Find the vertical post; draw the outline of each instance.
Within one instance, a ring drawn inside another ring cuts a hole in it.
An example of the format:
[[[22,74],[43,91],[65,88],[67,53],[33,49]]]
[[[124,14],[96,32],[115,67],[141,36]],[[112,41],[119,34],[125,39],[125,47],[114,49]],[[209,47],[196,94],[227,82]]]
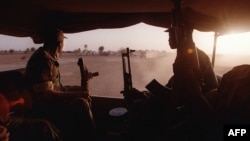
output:
[[[184,38],[183,37],[182,24],[183,26],[181,15],[181,0],[172,0],[174,8],[173,6],[173,8],[171,12],[172,14],[172,25],[174,28],[175,36],[178,48],[182,48],[183,46],[183,44],[182,43]]]
[[[215,59],[217,44],[217,40],[218,34],[215,30],[214,35],[214,41],[213,48],[212,61],[212,67],[214,68],[215,63]]]

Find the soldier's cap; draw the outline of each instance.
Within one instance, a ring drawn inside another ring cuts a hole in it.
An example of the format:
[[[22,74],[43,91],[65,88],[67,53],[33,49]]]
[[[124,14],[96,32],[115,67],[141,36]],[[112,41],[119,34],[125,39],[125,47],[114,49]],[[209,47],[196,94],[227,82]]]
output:
[[[53,29],[49,29],[44,31],[42,35],[44,41],[49,40],[54,40],[67,38],[66,39],[68,38],[64,35],[64,33],[61,29],[55,28]]]

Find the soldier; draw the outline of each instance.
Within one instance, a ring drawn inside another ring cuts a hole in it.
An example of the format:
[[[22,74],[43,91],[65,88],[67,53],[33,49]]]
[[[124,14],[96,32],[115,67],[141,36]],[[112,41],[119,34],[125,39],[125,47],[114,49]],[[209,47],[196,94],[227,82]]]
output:
[[[60,81],[60,77],[59,64],[58,60],[63,49],[65,36],[62,30],[56,28],[44,30],[42,35],[44,42],[43,46],[37,49],[33,54],[28,61],[25,72],[24,76],[26,87],[30,91],[33,102],[33,114],[40,117],[45,117],[51,121],[59,128],[63,135],[64,139],[69,140],[92,140],[95,135],[95,124],[90,106],[91,102],[88,91],[84,91],[81,87],[78,87],[77,91],[69,91],[72,90],[63,86]]]
[[[193,41],[192,36],[193,30],[191,27],[187,26],[185,26],[185,34],[187,41],[184,46],[189,46],[189,48],[193,48],[193,53],[196,54],[197,59],[199,67],[197,70],[197,78],[199,81],[201,87],[204,94],[213,90],[217,89],[219,84],[218,83],[217,77],[214,72],[213,69],[212,65],[209,58],[207,54],[200,49],[196,47],[195,48],[195,44]],[[177,49],[177,41],[175,33],[173,27],[171,27],[166,31],[169,32],[169,44],[171,49]],[[173,82],[174,76],[173,76],[166,85],[166,86],[171,88],[173,86],[171,86]]]

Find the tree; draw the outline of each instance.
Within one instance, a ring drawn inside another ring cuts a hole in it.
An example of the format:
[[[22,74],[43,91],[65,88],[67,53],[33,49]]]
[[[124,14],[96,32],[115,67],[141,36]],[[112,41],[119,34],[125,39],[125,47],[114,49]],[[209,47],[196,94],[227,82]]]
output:
[[[25,48],[27,49],[23,52],[26,54],[30,52],[30,48]]]
[[[35,47],[31,47],[30,50],[32,52],[33,52],[37,49]]]
[[[10,53],[14,53],[16,51],[14,49],[10,49],[9,52]]]
[[[99,49],[99,55],[102,55],[104,50],[104,46],[100,46]]]
[[[89,49],[88,48],[87,44],[84,44],[84,49],[85,51]]]

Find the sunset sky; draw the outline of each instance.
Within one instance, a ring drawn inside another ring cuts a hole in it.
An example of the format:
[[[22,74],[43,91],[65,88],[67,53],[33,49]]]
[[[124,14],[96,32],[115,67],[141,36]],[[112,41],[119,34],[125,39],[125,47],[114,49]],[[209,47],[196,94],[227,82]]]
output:
[[[142,23],[130,27],[115,29],[101,29],[72,34],[65,34],[69,38],[65,40],[65,45],[64,49],[65,51],[77,49],[79,48],[84,49],[84,45],[87,45],[89,50],[98,51],[99,46],[104,46],[106,52],[108,50],[116,51],[122,48],[129,47],[138,50],[144,50],[146,49],[151,50],[170,51],[168,43],[168,33],[164,32],[164,28],[150,26]],[[249,33],[233,34],[225,36],[218,37],[217,42],[217,53],[222,54],[250,54],[250,31]],[[30,38],[22,38],[12,37],[4,35],[0,35],[0,50],[7,50],[11,49],[20,50],[24,50],[31,47],[38,47],[41,45],[34,44]],[[211,54],[213,49],[214,33],[212,32],[200,32],[195,30],[193,36],[196,46],[205,51],[206,53]]]

